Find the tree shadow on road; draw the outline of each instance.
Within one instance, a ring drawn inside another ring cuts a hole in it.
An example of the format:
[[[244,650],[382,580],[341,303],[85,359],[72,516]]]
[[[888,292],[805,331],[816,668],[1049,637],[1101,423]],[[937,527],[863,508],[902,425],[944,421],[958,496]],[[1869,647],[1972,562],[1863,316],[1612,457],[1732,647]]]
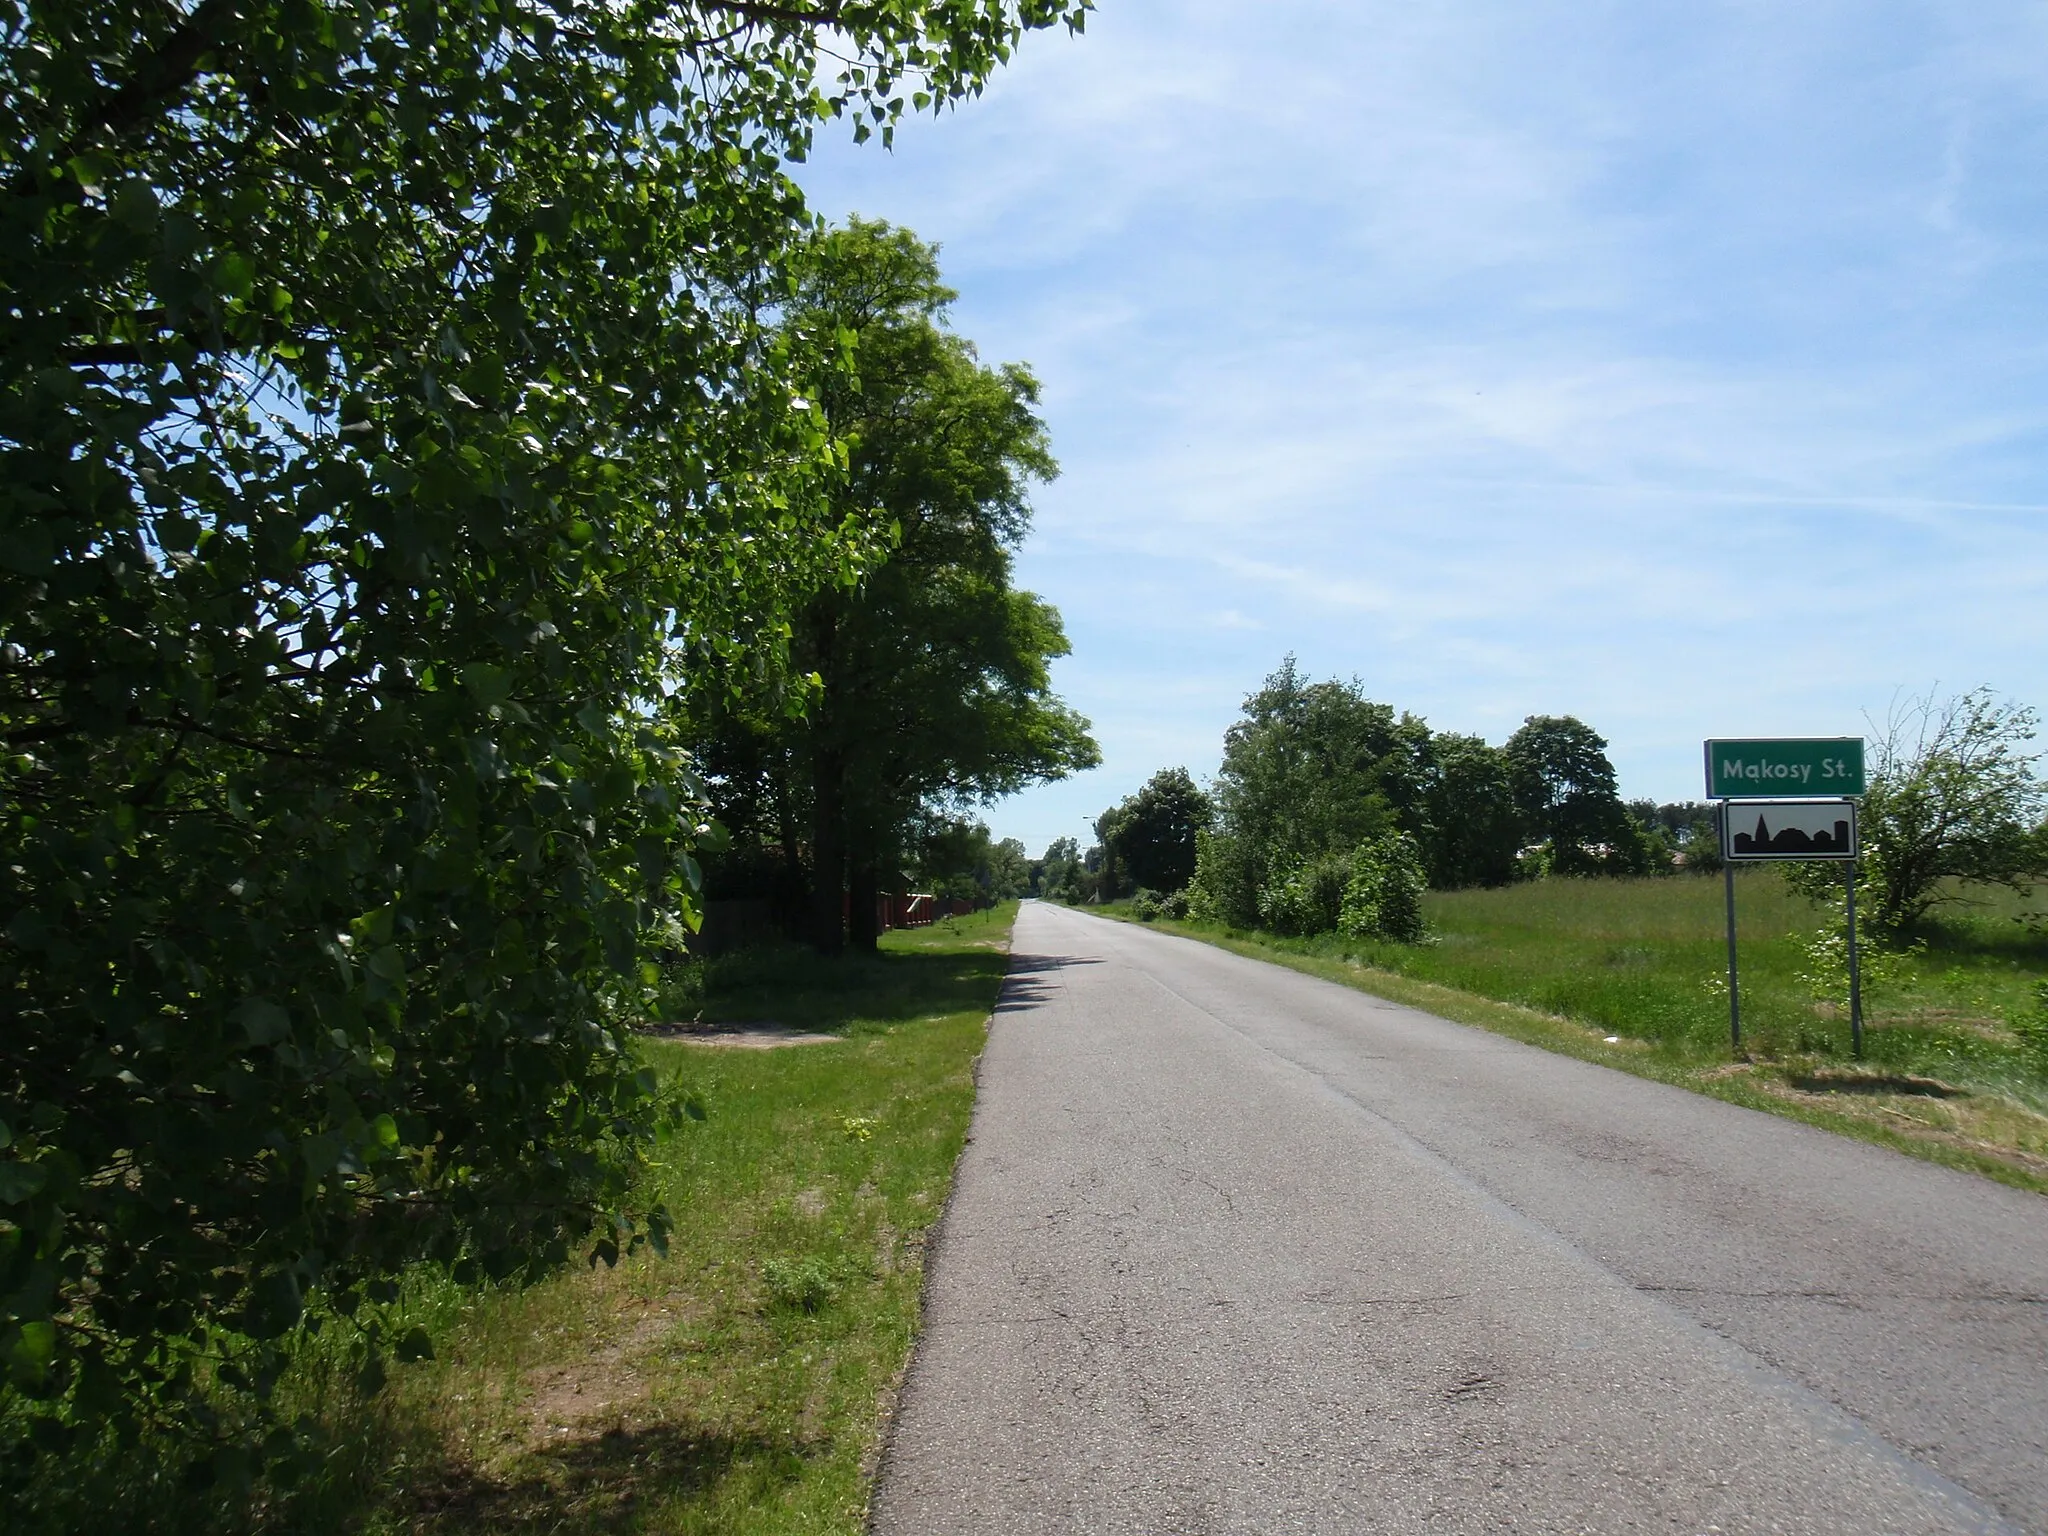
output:
[[[1101,959],[1091,957],[1053,956],[1013,953],[995,1011],[999,1014],[1029,1011],[1048,1001],[1059,989],[1058,974],[1066,969],[1101,964]]]

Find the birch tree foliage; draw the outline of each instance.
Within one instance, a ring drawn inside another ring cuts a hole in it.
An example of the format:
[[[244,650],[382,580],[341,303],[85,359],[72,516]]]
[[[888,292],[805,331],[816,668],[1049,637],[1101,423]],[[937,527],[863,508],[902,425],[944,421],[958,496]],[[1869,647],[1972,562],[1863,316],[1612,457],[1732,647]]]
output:
[[[776,653],[794,603],[861,570],[886,540],[824,497],[847,457],[810,401],[844,339],[768,323],[793,287],[786,259],[808,219],[782,168],[834,116],[863,136],[976,91],[1027,28],[1080,23],[1088,0],[861,0],[724,5],[517,0],[0,0],[0,1007],[0,1368],[44,1449],[75,1432],[208,1424],[207,1378],[262,1398],[309,1303],[364,1317],[401,1265],[428,1259],[474,1274],[535,1274],[585,1243],[598,1259],[662,1231],[665,1213],[625,1210],[631,1168],[659,1111],[622,1038],[649,929],[691,919],[699,789],[652,707],[656,678]]]

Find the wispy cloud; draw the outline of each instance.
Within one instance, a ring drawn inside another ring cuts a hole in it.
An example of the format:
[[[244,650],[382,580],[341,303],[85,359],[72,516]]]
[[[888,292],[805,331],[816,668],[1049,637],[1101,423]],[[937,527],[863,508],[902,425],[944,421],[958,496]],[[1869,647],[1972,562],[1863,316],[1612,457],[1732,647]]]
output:
[[[1063,477],[1044,492],[1023,579],[1061,605],[1077,650],[1055,675],[1104,740],[1102,771],[999,807],[996,818],[1034,846],[1085,821],[1165,761],[1208,771],[1236,705],[1286,650],[1451,728],[1501,734],[1529,711],[1578,710],[1609,736],[1627,789],[1690,794],[1699,736],[1736,730],[1853,730],[1899,686],[1941,678],[2040,693],[2048,656],[2048,61],[2048,10],[2017,0],[1629,7],[1500,0],[1417,7],[1343,0],[1106,0],[1084,40],[1034,36],[981,102],[905,133],[897,153],[824,151],[805,176],[821,208],[891,217],[944,244],[961,327],[992,358],[1027,357],[1040,374]]]

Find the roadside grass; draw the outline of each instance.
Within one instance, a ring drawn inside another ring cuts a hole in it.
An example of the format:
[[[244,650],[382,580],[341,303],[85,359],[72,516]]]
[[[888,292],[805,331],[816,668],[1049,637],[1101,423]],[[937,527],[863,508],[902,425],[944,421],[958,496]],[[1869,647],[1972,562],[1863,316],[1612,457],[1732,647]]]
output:
[[[1424,900],[1432,940],[1413,946],[1322,936],[1300,940],[1163,919],[1152,925],[1283,964],[1552,1049],[1833,1128],[2048,1194],[2048,1018],[2039,989],[2048,977],[2048,934],[2036,918],[2044,901],[1997,888],[1975,889],[1916,935],[1925,948],[1882,955],[1865,995],[1865,1055],[1853,1059],[1846,1005],[1816,995],[1810,943],[1841,911],[1815,905],[1766,868],[1737,874],[1737,911],[1744,1050],[1734,1059],[1729,1041],[1723,891],[1721,879],[1545,880],[1494,890],[1430,893]]]
[[[757,1051],[693,1042],[649,1041],[650,1059],[702,1101],[707,1115],[664,1147],[650,1189],[678,1218],[669,1253],[567,1274],[521,1295],[474,1299],[443,1324],[447,1345],[399,1384],[393,1403],[431,1453],[393,1464],[368,1532],[860,1532],[886,1414],[917,1329],[926,1233],[941,1211],[972,1112],[974,1070],[1006,963],[1012,905],[884,938],[881,955],[826,962],[796,948],[765,950],[713,964],[699,991],[705,1019],[782,1023],[841,1036],[838,1042]]]
[[[281,1389],[288,1405],[323,1420],[321,1465],[294,1490],[259,1487],[252,1499],[179,1488],[173,1468],[111,1462],[76,1487],[53,1489],[32,1530],[271,1531],[406,1536],[846,1533],[862,1532],[885,1421],[918,1326],[926,1234],[941,1212],[972,1113],[975,1067],[1004,971],[1016,904],[883,938],[881,955],[824,961],[791,946],[715,961],[676,983],[705,1021],[779,1022],[836,1036],[831,1042],[757,1050],[691,1040],[647,1039],[648,1060],[705,1110],[657,1150],[644,1195],[666,1201],[676,1223],[665,1259],[643,1250],[610,1269],[579,1263],[527,1289],[473,1289],[416,1277],[395,1321],[428,1330],[435,1358],[397,1367],[385,1392],[365,1402],[317,1340]]]

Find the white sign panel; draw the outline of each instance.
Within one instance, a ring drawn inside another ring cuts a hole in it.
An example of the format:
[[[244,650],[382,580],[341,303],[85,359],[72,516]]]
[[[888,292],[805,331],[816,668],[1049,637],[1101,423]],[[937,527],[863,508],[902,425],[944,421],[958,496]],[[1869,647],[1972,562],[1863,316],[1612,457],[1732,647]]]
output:
[[[1762,860],[1853,859],[1856,855],[1856,804],[1851,801],[1777,801],[1747,800],[1727,803],[1723,810],[1723,851],[1726,858],[1737,861]]]

